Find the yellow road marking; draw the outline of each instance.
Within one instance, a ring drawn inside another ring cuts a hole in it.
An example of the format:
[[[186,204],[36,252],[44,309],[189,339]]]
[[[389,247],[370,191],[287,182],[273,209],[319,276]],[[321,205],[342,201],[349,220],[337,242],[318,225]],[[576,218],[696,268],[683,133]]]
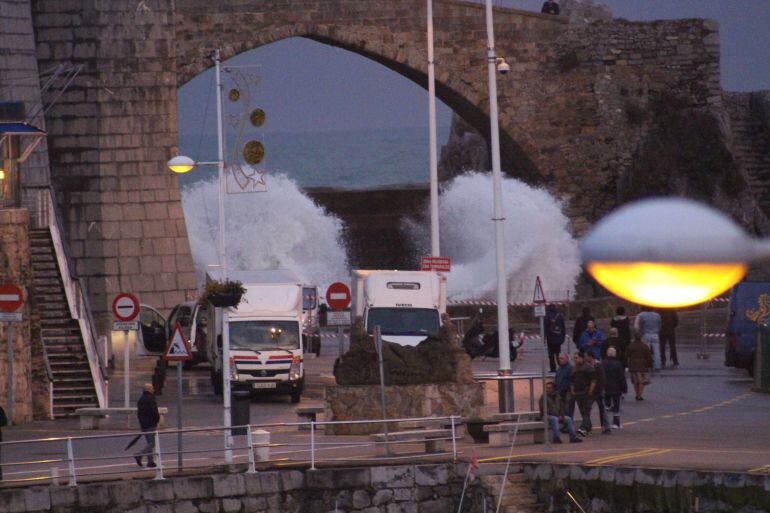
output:
[[[664,415],[658,418],[662,419],[666,419],[671,418],[675,415]]]
[[[761,474],[770,473],[770,465],[766,465],[766,466],[756,468],[748,470],[747,472],[750,473],[759,473]]]
[[[619,454],[615,455],[607,456],[586,461],[585,464],[590,465],[597,465],[619,460],[631,458],[639,456],[643,456],[648,454],[655,453],[661,449],[649,448],[645,448],[647,449],[638,450]]]
[[[560,451],[536,452],[521,454],[516,454],[512,455],[512,458],[520,458],[533,456],[569,455],[613,451],[618,449],[585,449],[587,450],[565,451]],[[509,456],[496,456],[492,457],[482,458],[477,459],[479,463],[489,463],[491,462],[507,460]]]

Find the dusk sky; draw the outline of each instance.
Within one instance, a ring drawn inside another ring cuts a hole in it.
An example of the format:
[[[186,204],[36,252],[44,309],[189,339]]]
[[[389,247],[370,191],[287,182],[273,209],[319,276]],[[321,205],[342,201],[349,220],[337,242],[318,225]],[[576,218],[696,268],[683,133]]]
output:
[[[353,53],[300,38],[278,42],[243,54],[230,61],[242,64],[257,64],[263,81],[258,93],[268,114],[267,130],[279,132],[317,132],[427,126],[427,92],[409,80],[374,62]],[[725,90],[742,91],[770,89],[770,0],[605,0],[615,16],[633,20],[685,18],[709,18],[719,21],[722,41],[722,83]],[[207,71],[180,90],[180,123],[183,127],[183,133],[198,134],[204,124],[206,132],[213,132],[213,106],[208,109],[205,122],[203,105],[213,87],[213,73]],[[539,10],[542,0],[502,0],[503,5],[530,10]],[[439,124],[446,127],[452,114],[447,106],[439,104]]]

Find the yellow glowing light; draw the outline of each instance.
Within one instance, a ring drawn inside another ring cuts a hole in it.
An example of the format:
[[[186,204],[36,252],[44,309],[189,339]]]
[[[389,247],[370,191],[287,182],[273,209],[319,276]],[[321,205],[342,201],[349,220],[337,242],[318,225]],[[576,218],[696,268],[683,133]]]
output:
[[[186,173],[192,169],[195,165],[195,161],[188,157],[184,156],[177,156],[168,161],[167,165],[169,169],[173,172],[178,174],[182,174]]]
[[[4,180],[5,178],[5,171],[2,169],[0,169],[0,180]]]
[[[748,266],[744,263],[678,263],[662,262],[658,263],[642,262],[588,262],[587,268],[591,275],[608,290],[616,295],[639,304],[661,307],[682,307],[701,303],[726,291],[745,276]]]
[[[185,164],[181,165],[173,165],[169,166],[170,170],[175,173],[182,174],[189,172],[194,166],[192,165],[188,165]]]

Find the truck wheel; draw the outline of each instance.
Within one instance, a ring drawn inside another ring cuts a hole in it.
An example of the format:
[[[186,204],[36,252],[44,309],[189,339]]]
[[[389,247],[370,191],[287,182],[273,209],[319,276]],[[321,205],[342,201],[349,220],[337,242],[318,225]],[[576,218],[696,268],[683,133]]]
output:
[[[291,402],[295,404],[300,402],[301,396],[301,392],[294,392],[292,393],[291,394]]]
[[[223,389],[222,376],[219,372],[214,374],[213,385],[215,395],[220,396],[223,394]]]

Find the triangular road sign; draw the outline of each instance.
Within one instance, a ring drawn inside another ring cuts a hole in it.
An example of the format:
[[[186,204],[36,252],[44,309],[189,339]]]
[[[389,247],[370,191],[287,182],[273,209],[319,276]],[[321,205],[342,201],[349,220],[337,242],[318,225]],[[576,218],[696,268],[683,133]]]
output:
[[[184,361],[192,359],[192,352],[182,330],[181,325],[177,322],[175,326],[164,354],[163,359],[167,361]]]
[[[546,303],[546,298],[542,286],[541,281],[539,276],[537,276],[536,279],[534,292],[533,297],[533,303],[538,304],[542,304]]]

